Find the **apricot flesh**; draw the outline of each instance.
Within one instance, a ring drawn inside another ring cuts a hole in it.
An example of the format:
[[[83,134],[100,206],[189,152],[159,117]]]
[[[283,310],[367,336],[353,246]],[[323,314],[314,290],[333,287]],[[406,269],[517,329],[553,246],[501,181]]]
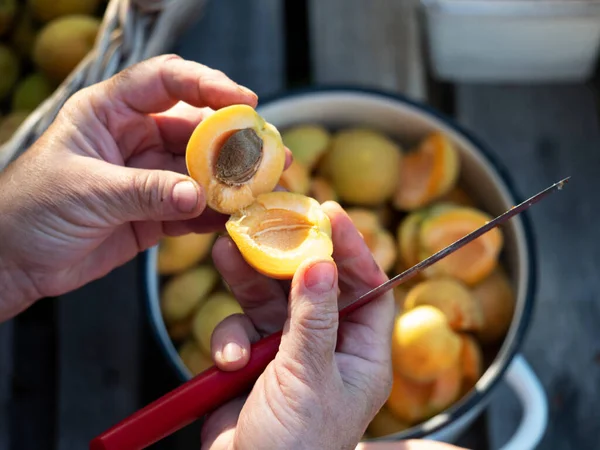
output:
[[[327,149],[331,139],[330,132],[323,126],[316,124],[305,124],[292,127],[281,132],[283,143],[289,148],[293,155],[295,161],[297,161],[309,171],[313,169]]]
[[[460,336],[452,330],[444,314],[438,309],[429,305],[421,305],[400,314],[396,319],[392,339],[392,361],[395,372],[417,382],[425,382],[432,381],[445,371],[458,362],[461,345]]]
[[[163,288],[161,298],[161,309],[164,320],[169,325],[187,318],[204,301],[207,296],[215,287],[219,279],[219,275],[215,268],[209,265],[205,265],[192,268],[180,274],[174,276],[167,281]]]
[[[477,333],[477,338],[484,344],[496,343],[504,337],[510,326],[514,312],[516,299],[514,291],[506,274],[501,268],[497,268],[487,277],[476,285],[472,287],[472,292],[481,307],[483,316],[483,325]]]
[[[285,148],[278,130],[271,124],[267,122],[249,105],[232,105],[218,110],[205,119],[196,127],[189,140],[186,151],[186,163],[190,176],[204,188],[208,207],[223,214],[231,214],[251,204],[259,194],[272,191],[276,186],[283,172],[285,161]]]
[[[470,331],[479,330],[483,324],[483,314],[480,306],[476,299],[466,285],[457,279],[449,277],[440,277],[422,281],[408,292],[405,300],[404,307],[408,310],[420,305],[429,305],[434,306],[444,313],[451,328],[456,331]]]
[[[206,299],[197,311],[194,317],[193,326],[193,335],[203,353],[208,356],[211,355],[211,340],[214,330],[223,320],[232,315],[237,314],[243,314],[243,310],[233,295],[226,292],[216,292]]]
[[[211,250],[216,234],[214,233],[190,233],[185,235],[175,236],[167,236],[161,239],[158,247],[157,266],[159,274],[164,275],[170,275],[182,272],[194,266],[207,257]]]
[[[288,192],[271,192],[258,196],[255,202],[243,210],[232,215],[226,224],[226,228],[246,262],[260,273],[273,278],[282,279],[291,279],[299,266],[307,259],[316,256],[330,258],[333,252],[331,224],[329,218],[316,200],[300,194]]]
[[[334,188],[342,201],[359,206],[373,206],[382,204],[391,198],[395,190],[402,161],[402,151],[400,146],[383,134],[371,129],[356,128],[341,130],[334,136],[328,154],[328,168]]]
[[[295,160],[291,164],[282,174],[279,181],[280,186],[291,192],[298,193],[305,195],[309,192],[311,180],[309,172],[302,164]]]
[[[469,285],[477,283],[487,276],[497,267],[499,257],[503,244],[503,236],[498,228],[494,228],[458,250],[424,270],[423,274],[429,277],[443,275],[454,276]],[[430,212],[420,225],[419,236],[420,259],[424,259],[449,245],[492,220],[491,216],[480,210],[473,208],[456,206],[452,208],[443,208],[434,212]]]

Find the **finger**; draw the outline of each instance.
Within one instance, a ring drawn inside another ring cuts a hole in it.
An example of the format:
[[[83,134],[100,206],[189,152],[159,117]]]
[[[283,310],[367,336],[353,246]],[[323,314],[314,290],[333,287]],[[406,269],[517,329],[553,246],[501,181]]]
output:
[[[213,109],[217,109],[234,104],[247,104],[255,107],[257,103],[257,97],[255,93],[237,84],[220,71],[212,69],[196,62],[183,59],[177,55],[161,55],[138,63],[124,70],[96,87],[100,93],[105,91],[113,101],[121,102],[131,109],[140,113],[155,113],[165,111],[181,101],[197,107],[209,107]]]
[[[235,441],[234,436],[238,418],[246,400],[246,396],[242,396],[234,399],[207,415],[206,419],[202,427],[201,438],[203,448],[214,450],[227,450],[231,448],[231,444]]]
[[[412,439],[399,442],[367,442],[359,443],[355,450],[462,450],[467,450],[464,448],[455,446],[450,444],[429,440]]]
[[[175,106],[164,112],[152,115],[161,136],[163,143],[165,149],[169,152],[183,155],[186,150],[188,141],[194,130],[202,120],[214,113],[214,110],[208,107],[200,108],[190,105],[184,102],[178,102]]]
[[[232,239],[228,237],[219,237],[214,244],[212,252],[213,263],[227,284],[258,332],[263,335],[272,333],[281,329],[285,322],[287,315],[287,302],[285,294],[278,282],[256,272],[243,258]]]
[[[242,314],[235,314],[228,317],[218,324],[213,333],[211,339],[211,354],[216,364],[221,370],[228,371],[233,371],[241,369],[247,364],[250,357],[251,342],[256,342],[260,337],[249,317]]]
[[[296,272],[292,281],[288,311],[288,319],[285,325],[278,355],[279,361],[293,371],[296,376],[304,380],[322,380],[330,375],[333,363],[338,325],[337,280],[337,270],[333,261],[329,259],[313,259],[302,264]]]
[[[286,147],[285,146],[286,159],[285,157],[284,171],[287,170],[292,163],[293,161],[293,155],[290,149]]]

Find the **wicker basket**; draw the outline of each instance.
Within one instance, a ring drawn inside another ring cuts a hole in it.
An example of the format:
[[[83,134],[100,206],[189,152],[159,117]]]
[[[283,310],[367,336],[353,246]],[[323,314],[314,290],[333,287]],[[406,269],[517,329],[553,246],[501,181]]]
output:
[[[7,142],[0,146],[0,171],[21,154],[48,128],[67,99],[80,89],[109,78],[120,71],[142,60],[170,51],[179,36],[200,14],[207,0],[109,0],[94,47],[69,76],[61,84],[52,95],[30,114]]]

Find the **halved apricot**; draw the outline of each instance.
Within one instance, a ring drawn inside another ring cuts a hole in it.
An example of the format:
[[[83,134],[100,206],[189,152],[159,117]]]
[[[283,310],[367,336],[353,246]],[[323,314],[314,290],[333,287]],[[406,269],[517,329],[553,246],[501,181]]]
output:
[[[477,283],[490,274],[498,265],[498,260],[503,244],[503,236],[499,228],[494,228],[458,250],[424,270],[423,275],[428,276],[450,275],[457,278],[470,285]],[[419,237],[420,259],[425,259],[492,220],[490,215],[480,210],[473,208],[456,206],[451,208],[443,208],[431,210],[420,226]]]
[[[291,192],[298,193],[305,195],[308,194],[311,181],[309,172],[302,164],[295,160],[291,164],[282,174],[280,178],[279,183],[282,187]]]
[[[438,376],[432,384],[432,390],[428,402],[429,414],[434,415],[444,410],[450,406],[460,397],[462,384],[462,373],[460,364],[454,364]]]
[[[181,321],[189,317],[194,311],[206,298],[216,285],[219,279],[218,273],[213,266],[206,264],[206,265],[195,267],[172,277],[165,284],[162,290],[161,301],[161,310],[164,321],[168,325]]]
[[[203,353],[208,356],[211,355],[211,339],[215,328],[226,318],[235,314],[243,314],[243,309],[233,295],[220,291],[210,295],[197,311],[194,317],[193,324],[193,335]]]
[[[323,177],[319,176],[315,176],[311,178],[309,192],[309,196],[313,198],[322,204],[327,201],[338,201],[338,197],[337,194],[330,183]]]
[[[435,380],[438,376],[457,363],[460,355],[461,343],[459,335],[452,330],[444,314],[438,309],[429,305],[422,305],[406,311],[396,317],[392,340],[392,359],[394,371],[403,376],[417,382],[427,382]]]
[[[162,275],[170,275],[184,271],[192,267],[200,262],[209,254],[216,236],[215,233],[191,233],[175,237],[169,236],[163,237],[159,243],[158,247],[157,266],[158,273]]]
[[[483,313],[483,325],[477,333],[478,339],[485,344],[498,342],[504,337],[510,326],[515,309],[516,297],[512,286],[504,270],[500,266],[487,277],[476,285],[472,287],[472,292],[479,303]]]
[[[310,171],[314,168],[327,149],[331,138],[330,133],[326,128],[321,125],[315,124],[302,124],[283,130],[281,134],[283,142],[290,150],[293,154],[294,160],[299,162]]]
[[[226,223],[227,230],[247,263],[260,273],[276,279],[291,279],[302,262],[314,256],[331,257],[333,249],[331,224],[329,218],[315,199],[299,194],[288,192],[271,192],[258,196],[256,201],[246,208],[232,215]]]
[[[476,299],[466,285],[456,278],[442,276],[442,277],[425,280],[413,287],[407,294],[404,304],[405,309],[411,309],[421,305],[429,305],[434,306],[444,313],[450,326],[454,331],[470,331],[479,330],[483,325],[483,314],[480,306]]]
[[[206,370],[214,365],[212,359],[208,356],[204,354],[196,342],[192,339],[187,339],[181,346],[178,351],[180,357],[182,361],[194,376]]]
[[[399,256],[403,263],[403,268],[410,268],[419,262],[419,232],[421,223],[426,216],[426,211],[420,210],[408,214],[400,223],[397,228],[397,241],[399,249]]]
[[[272,191],[276,186],[283,172],[285,161],[285,148],[278,130],[274,126],[267,122],[249,105],[232,105],[218,110],[200,122],[188,142],[186,153],[186,162],[189,174],[203,187],[206,197],[207,205],[214,210],[226,214],[230,214],[251,204],[259,194]]]
[[[402,149],[398,144],[382,133],[375,130],[363,128],[355,128],[338,131],[333,137],[330,149],[327,154],[327,164],[333,186],[342,201],[359,206],[370,206],[381,205],[391,198],[395,190],[402,161]]]
[[[393,205],[400,210],[409,211],[425,206],[437,198],[447,193],[457,182],[460,165],[460,161],[458,153],[450,140],[442,132],[433,132],[422,141],[416,150],[409,152],[404,156],[397,186],[393,198]]]
[[[389,397],[385,403],[385,407],[392,413],[395,418],[410,425],[412,425],[427,418],[429,414],[429,408],[428,404],[432,389],[432,383],[423,383],[417,382],[406,377],[401,374],[394,373],[392,387]]]
[[[481,348],[479,344],[474,337],[466,334],[461,335],[462,342],[461,353],[460,357],[463,377],[461,389],[462,394],[465,394],[473,388],[482,375],[483,371],[483,356]]]
[[[377,263],[384,272],[389,272],[394,265],[397,255],[397,247],[393,235],[386,229],[382,225],[378,216],[374,211],[364,208],[349,208],[347,212],[354,225],[361,234]]]
[[[397,433],[409,428],[409,424],[395,416],[386,406],[383,406],[374,417],[368,426],[367,431],[371,437],[382,437]]]

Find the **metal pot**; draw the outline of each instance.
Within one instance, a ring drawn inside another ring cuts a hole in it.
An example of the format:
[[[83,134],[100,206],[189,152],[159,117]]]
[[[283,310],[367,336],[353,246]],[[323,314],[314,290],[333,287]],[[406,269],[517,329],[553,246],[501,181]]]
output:
[[[305,122],[318,122],[334,128],[349,126],[372,126],[404,142],[416,142],[428,132],[441,129],[452,139],[460,152],[462,165],[461,177],[466,187],[491,214],[497,215],[523,200],[516,191],[506,170],[486,147],[468,131],[436,110],[395,94],[352,87],[328,87],[293,91],[261,102],[258,112],[279,129]],[[423,423],[401,432],[377,440],[396,440],[412,438],[424,438],[453,443],[488,405],[491,391],[504,379],[516,394],[523,406],[522,422],[516,432],[503,448],[525,450],[535,447],[544,433],[547,419],[547,403],[541,384],[519,351],[529,325],[534,306],[534,296],[536,289],[536,259],[533,236],[527,212],[514,218],[503,227],[505,246],[502,257],[507,264],[507,269],[517,296],[515,313],[507,335],[495,358],[471,392],[448,409]],[[145,275],[147,309],[152,327],[166,358],[184,382],[192,376],[181,360],[168,334],[160,313],[159,298],[159,279],[156,268],[157,249],[153,248],[145,253]]]

